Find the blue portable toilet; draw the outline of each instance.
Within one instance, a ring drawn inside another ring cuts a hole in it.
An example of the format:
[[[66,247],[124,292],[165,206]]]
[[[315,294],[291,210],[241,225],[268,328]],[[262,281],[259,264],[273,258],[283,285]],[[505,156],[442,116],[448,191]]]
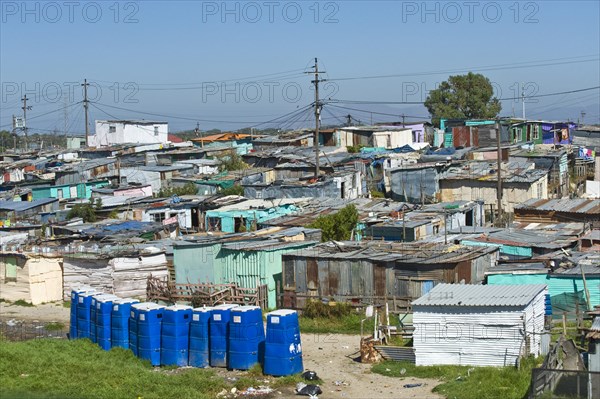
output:
[[[149,360],[153,366],[160,366],[161,344],[161,334],[162,320],[165,307],[151,302],[145,302],[132,305],[132,309],[137,312],[137,352],[139,358]]]
[[[550,294],[545,294],[545,315],[548,316],[552,316],[553,312],[552,311],[552,307],[551,298]]]
[[[162,320],[160,361],[162,365],[175,365],[180,367],[184,367],[188,365],[189,348],[189,338],[190,322],[192,318],[192,306],[174,305],[165,308]]]
[[[209,355],[209,362],[211,367],[227,367],[228,337],[231,310],[239,306],[234,304],[222,304],[214,307],[211,313],[209,324],[209,344],[210,348]]]
[[[91,304],[93,295],[98,293],[94,290],[90,290],[77,294],[77,338],[90,338],[91,326]]]
[[[69,336],[70,339],[74,339],[78,338],[77,327],[78,311],[77,313],[79,295],[89,291],[95,291],[91,287],[83,286],[82,286],[71,291],[70,321]]]
[[[111,315],[113,302],[119,299],[118,295],[106,294],[105,295],[95,296],[93,300],[96,302],[95,309],[96,323],[95,321],[96,329],[96,341],[101,348],[105,350],[110,350],[112,346],[111,343]]]
[[[130,298],[120,298],[113,301],[111,313],[111,347],[121,347],[127,349],[129,348],[129,322],[131,309],[131,305],[140,302]]]
[[[258,363],[262,363],[264,352],[265,335],[261,308],[257,306],[241,306],[232,309],[228,337],[228,365],[229,369],[247,370]]]
[[[205,368],[209,366],[209,323],[213,308],[211,307],[199,307],[192,310],[192,319],[190,323],[189,342],[189,366]]]
[[[97,343],[97,312],[98,308],[97,306],[99,298],[110,297],[114,298],[115,296],[111,294],[101,293],[103,292],[98,292],[93,294],[91,298],[90,311],[90,340],[95,343]]]
[[[265,374],[276,376],[284,376],[296,374],[303,371],[302,350],[299,325],[297,312],[293,310],[282,309],[271,312],[267,314],[267,330],[266,334],[264,364],[263,369]]]

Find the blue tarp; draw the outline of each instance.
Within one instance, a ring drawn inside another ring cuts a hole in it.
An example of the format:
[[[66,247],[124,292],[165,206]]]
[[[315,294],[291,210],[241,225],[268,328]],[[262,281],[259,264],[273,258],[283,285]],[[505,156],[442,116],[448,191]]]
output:
[[[393,152],[396,153],[410,153],[415,151],[410,145],[406,144],[407,145],[393,149]]]

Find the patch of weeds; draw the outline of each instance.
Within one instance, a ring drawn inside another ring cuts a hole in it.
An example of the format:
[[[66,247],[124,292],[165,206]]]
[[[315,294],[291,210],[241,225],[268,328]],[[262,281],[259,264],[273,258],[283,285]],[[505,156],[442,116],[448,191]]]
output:
[[[241,377],[234,383],[234,387],[239,390],[245,390],[250,387],[257,387],[262,384],[257,379],[249,377]]]
[[[62,305],[65,308],[69,308],[70,310],[71,306],[71,301],[64,301],[63,300]]]
[[[263,373],[262,366],[258,363],[253,366],[247,371],[248,376],[253,377],[262,377],[263,375]]]
[[[17,306],[28,307],[32,307],[36,306],[31,303],[21,299],[18,300],[14,302],[13,301],[13,305]]]
[[[60,322],[50,322],[45,325],[45,329],[48,331],[60,331],[64,329],[66,325]]]

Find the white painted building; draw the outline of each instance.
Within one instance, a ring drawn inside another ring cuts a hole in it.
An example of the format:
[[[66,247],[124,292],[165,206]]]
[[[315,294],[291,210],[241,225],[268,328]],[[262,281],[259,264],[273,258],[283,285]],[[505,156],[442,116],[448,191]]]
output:
[[[115,144],[132,143],[152,144],[161,143],[163,144],[168,142],[168,122],[163,122],[140,120],[95,120],[95,134],[89,136],[89,146],[96,147],[110,146]]]
[[[414,331],[413,343],[417,365],[463,365],[486,366],[515,366],[521,356],[542,355],[542,334],[544,327],[546,285],[481,285],[439,284],[426,294],[412,303]]]

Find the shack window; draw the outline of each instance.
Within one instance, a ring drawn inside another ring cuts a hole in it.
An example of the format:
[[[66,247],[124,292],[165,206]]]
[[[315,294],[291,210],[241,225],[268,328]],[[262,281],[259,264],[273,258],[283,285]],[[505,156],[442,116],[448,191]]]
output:
[[[211,217],[207,218],[207,231],[221,231],[221,219],[217,217]]]
[[[154,221],[157,222],[163,222],[165,219],[165,213],[161,212],[159,213],[157,213],[153,214]]]
[[[14,257],[8,257],[4,259],[5,267],[5,282],[16,282],[17,280],[17,265],[16,258]]]
[[[539,139],[539,125],[533,125],[532,135],[532,139]]]
[[[114,125],[110,125],[109,128],[109,133],[116,133],[116,126]]]
[[[159,134],[159,130],[158,126],[154,126],[154,136],[158,136]]]

